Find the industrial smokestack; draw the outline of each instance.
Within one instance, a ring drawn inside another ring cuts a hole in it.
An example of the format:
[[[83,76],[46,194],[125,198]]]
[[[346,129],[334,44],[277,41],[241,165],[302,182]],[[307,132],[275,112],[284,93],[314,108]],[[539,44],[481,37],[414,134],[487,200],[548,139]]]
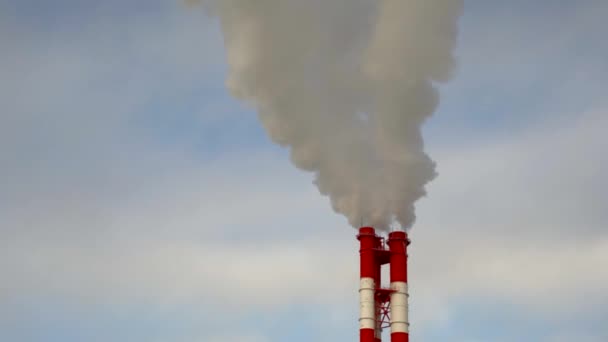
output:
[[[377,284],[375,280],[377,273],[378,264],[376,260],[375,250],[377,245],[377,237],[375,233],[375,229],[371,227],[363,227],[359,229],[358,239],[360,242],[360,287],[359,291],[360,297],[360,313],[359,317],[360,333],[360,342],[376,342],[376,332],[377,326],[376,321],[377,317],[376,292]]]
[[[205,7],[218,16],[224,35],[229,67],[227,85],[233,95],[254,105],[269,135],[276,143],[289,147],[292,161],[297,167],[315,173],[314,182],[322,194],[330,197],[333,209],[346,216],[353,227],[363,222],[385,231],[395,221],[404,229],[411,227],[415,219],[414,202],[425,194],[425,185],[435,177],[435,163],[424,153],[421,126],[438,105],[437,83],[450,79],[454,63],[452,52],[456,40],[457,22],[464,0],[200,0]]]
[[[406,232],[391,232],[388,237],[388,248],[384,243],[384,238],[377,235],[374,227],[360,227],[357,237],[360,242],[360,342],[380,342],[383,327],[390,327],[391,335],[391,342],[409,342],[408,294],[407,275],[407,247],[410,242]],[[380,272],[381,266],[390,263],[390,288],[382,288]]]
[[[388,243],[390,251],[390,312],[391,342],[409,342],[409,330],[408,299],[409,295],[408,291],[407,262],[407,247],[410,242],[405,232],[398,231],[389,233]]]
[[[375,272],[374,282],[377,288],[381,286],[382,282],[382,277],[381,268],[382,264],[380,260],[378,260],[378,251],[383,249],[383,239],[379,236],[375,235],[375,251],[374,249],[375,264],[374,266]],[[383,312],[382,307],[379,302],[376,306],[375,315],[375,342],[381,342],[383,329],[382,322]]]

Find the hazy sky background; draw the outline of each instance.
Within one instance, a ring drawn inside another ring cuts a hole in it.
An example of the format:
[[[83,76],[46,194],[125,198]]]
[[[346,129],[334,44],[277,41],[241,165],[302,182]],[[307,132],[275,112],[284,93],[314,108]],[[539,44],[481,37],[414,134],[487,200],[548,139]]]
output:
[[[0,341],[49,342],[185,342],[354,341],[358,339],[358,250],[355,233],[311,184],[312,176],[291,166],[285,150],[270,143],[252,110],[231,99],[224,87],[226,68],[221,36],[216,23],[199,9],[189,9],[174,1],[0,0]],[[501,342],[596,342],[608,340],[608,208],[607,99],[608,61],[607,1],[470,1],[466,1],[457,52],[459,63],[457,77],[441,89],[443,103],[424,129],[428,151],[438,164],[439,177],[429,186],[429,196],[418,203],[418,221],[412,232],[411,265],[411,334],[414,341]]]

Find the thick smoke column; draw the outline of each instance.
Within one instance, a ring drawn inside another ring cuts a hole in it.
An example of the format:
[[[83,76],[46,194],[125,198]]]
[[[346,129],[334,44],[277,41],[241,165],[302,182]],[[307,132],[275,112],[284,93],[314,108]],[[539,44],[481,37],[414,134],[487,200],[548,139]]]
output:
[[[353,226],[368,224],[381,229],[396,221],[405,229],[415,221],[414,202],[425,194],[425,185],[436,176],[434,162],[424,153],[421,126],[437,107],[439,94],[433,84],[449,80],[454,63],[452,52],[456,38],[457,22],[462,6],[461,0],[211,0],[203,2],[219,17],[224,34],[229,66],[228,86],[233,95],[254,105],[267,132],[274,141],[290,148],[292,161],[299,168],[315,173],[315,182],[321,193],[330,197],[333,208],[347,217]]]

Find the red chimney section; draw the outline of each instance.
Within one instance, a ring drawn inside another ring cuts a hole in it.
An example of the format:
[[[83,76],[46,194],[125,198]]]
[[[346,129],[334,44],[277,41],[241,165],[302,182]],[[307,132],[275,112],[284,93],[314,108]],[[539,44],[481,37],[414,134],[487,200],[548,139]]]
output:
[[[377,263],[376,264],[375,250],[377,238],[374,228],[368,227],[362,227],[359,231],[358,239],[360,242],[360,315],[359,321],[360,325],[360,342],[375,342],[376,318],[376,308],[375,297],[376,283],[375,283]]]
[[[409,342],[409,336],[408,302],[407,265],[407,247],[410,242],[405,231],[390,232],[388,242],[391,255],[390,260],[390,290],[392,291],[390,295],[390,310],[391,342]]]
[[[377,235],[373,227],[361,227],[357,237],[360,242],[360,338],[360,342],[381,342],[382,328],[391,327],[391,342],[409,342],[408,298],[407,273],[407,247],[410,243],[406,232],[390,232],[387,244],[385,244],[384,238]],[[390,288],[381,288],[381,266],[390,263]]]

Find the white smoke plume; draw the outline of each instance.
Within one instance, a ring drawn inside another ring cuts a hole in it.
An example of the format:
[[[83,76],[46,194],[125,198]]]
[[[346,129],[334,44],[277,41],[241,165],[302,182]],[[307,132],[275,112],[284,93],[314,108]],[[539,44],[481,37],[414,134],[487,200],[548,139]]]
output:
[[[219,18],[224,35],[229,67],[227,85],[234,96],[250,103],[258,110],[260,118],[269,135],[275,142],[290,148],[292,162],[299,168],[313,172],[319,192],[330,197],[334,210],[345,215],[353,226],[368,224],[384,230],[396,222],[406,230],[415,222],[414,202],[426,194],[424,186],[436,176],[435,164],[424,152],[421,126],[437,107],[439,98],[436,83],[449,80],[454,64],[453,51],[456,40],[457,22],[464,4],[461,0],[209,0],[202,3]]]

